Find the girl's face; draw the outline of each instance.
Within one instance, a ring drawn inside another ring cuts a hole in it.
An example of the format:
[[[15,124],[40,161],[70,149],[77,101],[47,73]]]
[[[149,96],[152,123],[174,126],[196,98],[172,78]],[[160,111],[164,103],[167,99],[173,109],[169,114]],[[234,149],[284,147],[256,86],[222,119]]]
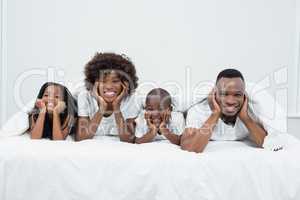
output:
[[[149,114],[151,123],[153,123],[158,129],[163,119],[163,113],[170,109],[168,105],[161,105],[161,100],[159,97],[155,96],[156,97],[150,97],[147,99],[146,106],[146,110]]]
[[[47,108],[53,108],[48,110],[52,110],[57,105],[59,100],[62,101],[63,101],[63,93],[61,87],[53,85],[51,85],[46,88],[42,97],[42,99],[45,104]]]
[[[100,95],[105,101],[110,103],[114,101],[122,91],[123,88],[121,79],[115,71],[111,71],[110,73],[104,75],[104,77],[103,77],[98,80],[99,82],[99,93]]]

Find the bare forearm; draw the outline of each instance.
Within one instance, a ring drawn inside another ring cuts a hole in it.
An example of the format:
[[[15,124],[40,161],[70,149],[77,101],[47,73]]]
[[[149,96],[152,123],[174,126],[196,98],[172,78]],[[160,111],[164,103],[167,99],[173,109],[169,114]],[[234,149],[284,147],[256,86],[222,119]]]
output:
[[[118,133],[121,141],[126,142],[133,143],[134,141],[134,137],[130,132],[127,127],[127,124],[121,112],[116,112],[115,114],[115,118],[118,130]]]
[[[135,143],[139,144],[152,142],[156,135],[156,130],[149,130],[147,133],[140,138],[136,137],[135,139]]]
[[[249,131],[251,140],[259,147],[262,147],[264,142],[264,138],[266,137],[267,133],[262,126],[255,121],[250,117],[248,119],[243,121],[248,130]]]
[[[61,120],[59,114],[55,112],[53,112],[53,125],[52,132],[53,140],[64,140],[67,136],[68,135],[64,135],[61,127]]]
[[[39,114],[39,115],[36,122],[33,121],[33,119],[32,119],[32,123],[36,123],[34,125],[30,131],[31,139],[41,139],[43,134],[44,127],[44,123],[45,119],[46,111],[41,111]]]
[[[95,135],[97,131],[99,124],[100,124],[103,117],[100,111],[99,111],[95,113],[95,114],[91,120],[87,119],[79,119],[78,122],[77,132],[76,136],[76,140],[81,141],[79,140],[89,139],[93,138]]]
[[[172,144],[179,145],[180,145],[180,136],[175,134],[168,130],[167,130],[166,131],[165,130],[163,134]]]
[[[215,114],[211,114],[210,116],[204,124],[200,129],[196,129],[191,132],[186,129],[184,133],[181,138],[181,148],[184,150],[190,151],[198,153],[203,152],[209,141],[213,132],[213,130],[218,121],[219,117],[219,115]]]

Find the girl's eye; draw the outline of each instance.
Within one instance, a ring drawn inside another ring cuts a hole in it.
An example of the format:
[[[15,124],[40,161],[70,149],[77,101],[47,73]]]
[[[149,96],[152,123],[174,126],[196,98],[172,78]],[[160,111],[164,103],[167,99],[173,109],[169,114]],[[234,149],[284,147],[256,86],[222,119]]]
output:
[[[113,80],[113,83],[119,83],[121,81],[119,80]]]
[[[45,94],[44,97],[48,97],[48,94]]]
[[[59,96],[55,96],[55,98],[59,98]]]

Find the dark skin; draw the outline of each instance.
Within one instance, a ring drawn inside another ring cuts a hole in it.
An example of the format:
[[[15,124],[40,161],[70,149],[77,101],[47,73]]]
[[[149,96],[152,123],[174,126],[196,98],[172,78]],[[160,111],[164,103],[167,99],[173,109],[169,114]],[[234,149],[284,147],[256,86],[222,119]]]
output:
[[[173,144],[179,145],[180,143],[180,136],[177,135],[173,133],[172,132],[168,127],[167,129],[167,123],[168,125],[171,116],[171,112],[170,105],[164,104],[166,105],[161,105],[161,99],[156,97],[148,97],[147,99],[146,106],[145,119],[147,123],[148,128],[148,132],[140,138],[136,138],[135,141],[138,144],[147,143],[152,142],[156,135],[158,134],[163,135]]]
[[[125,121],[121,111],[120,112],[120,107],[122,99],[125,98],[128,93],[128,82],[122,82],[120,78],[116,72],[113,71],[96,81],[93,88],[92,95],[96,98],[98,105],[98,110],[95,114],[91,120],[89,117],[79,117],[76,138],[77,141],[94,138],[98,127],[104,117],[108,117],[114,113],[119,135],[121,141],[132,143],[134,142],[134,136],[130,134],[128,130],[126,121]]]
[[[181,148],[185,150],[198,153],[203,152],[211,137],[214,129],[219,119],[223,120],[225,123],[233,125],[235,124],[237,117],[242,121],[249,131],[251,140],[259,147],[262,147],[265,137],[267,133],[264,129],[261,124],[257,122],[249,116],[248,111],[248,98],[245,93],[245,84],[241,78],[221,78],[217,83],[215,88],[211,91],[208,97],[208,102],[211,110],[211,114],[204,124],[199,129],[193,128],[186,128],[182,136],[181,141]]]
[[[30,132],[31,139],[41,139],[43,135],[44,123],[47,112],[53,121],[52,133],[53,139],[54,140],[63,140],[67,137],[69,132],[69,128],[67,125],[70,119],[70,116],[67,117],[64,122],[62,126],[61,124],[60,113],[63,112],[66,106],[64,101],[63,100],[63,95],[60,87],[56,86],[48,86],[45,91],[42,97],[42,99],[38,99],[36,102],[36,106],[38,107],[40,111],[38,117],[36,121],[35,122],[32,115],[31,119],[31,123]]]

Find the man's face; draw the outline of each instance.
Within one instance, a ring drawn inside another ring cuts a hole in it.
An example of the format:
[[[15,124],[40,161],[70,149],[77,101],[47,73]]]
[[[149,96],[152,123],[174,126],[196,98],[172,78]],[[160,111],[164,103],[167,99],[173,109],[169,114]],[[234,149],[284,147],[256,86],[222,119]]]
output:
[[[233,116],[237,115],[243,105],[245,92],[245,85],[242,79],[240,78],[221,78],[217,83],[216,99],[218,103],[219,104],[223,115],[228,116]]]

